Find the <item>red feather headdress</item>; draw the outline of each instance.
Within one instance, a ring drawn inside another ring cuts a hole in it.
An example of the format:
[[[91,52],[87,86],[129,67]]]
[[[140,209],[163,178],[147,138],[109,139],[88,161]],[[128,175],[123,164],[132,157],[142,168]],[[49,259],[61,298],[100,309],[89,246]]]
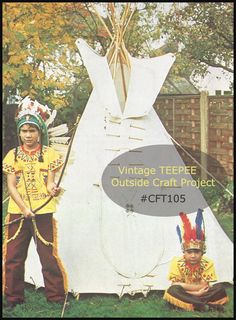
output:
[[[183,223],[183,227],[182,229],[183,235],[182,237],[181,232],[179,226],[177,226],[177,231],[183,250],[195,249],[199,249],[205,252],[205,239],[204,222],[202,213],[203,211],[202,209],[198,209],[194,227],[192,227],[189,219],[186,213],[182,212],[179,213],[181,219]],[[203,228],[202,230],[202,226],[203,224]]]

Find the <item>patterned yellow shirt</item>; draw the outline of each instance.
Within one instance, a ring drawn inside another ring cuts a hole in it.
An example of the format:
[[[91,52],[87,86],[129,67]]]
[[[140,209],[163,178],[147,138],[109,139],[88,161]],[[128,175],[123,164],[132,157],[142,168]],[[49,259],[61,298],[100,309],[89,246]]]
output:
[[[46,187],[48,172],[59,169],[64,164],[58,153],[52,148],[45,146],[42,147],[43,162],[39,162],[38,159],[40,151],[40,146],[36,151],[29,153],[22,146],[18,148],[17,157],[17,161],[15,161],[15,149],[10,150],[3,160],[3,172],[6,174],[16,174],[16,186],[19,193],[25,204],[34,210],[43,204],[50,196]],[[50,202],[37,212],[36,214],[52,213],[56,211],[56,200],[53,198]],[[8,212],[13,214],[22,213],[20,209],[11,197],[8,206]]]
[[[212,282],[217,280],[213,261],[204,256],[200,259],[200,263],[196,265],[192,265],[186,262],[187,261],[183,258],[185,257],[174,257],[171,263],[170,267],[169,276],[168,275],[169,280],[173,281],[174,282],[182,282],[190,284],[198,283],[202,280],[204,280],[208,282]]]

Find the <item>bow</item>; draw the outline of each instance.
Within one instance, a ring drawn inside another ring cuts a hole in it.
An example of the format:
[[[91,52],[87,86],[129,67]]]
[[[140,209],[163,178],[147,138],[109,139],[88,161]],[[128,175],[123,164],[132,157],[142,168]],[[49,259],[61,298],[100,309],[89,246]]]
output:
[[[66,166],[68,161],[72,145],[76,131],[79,122],[80,116],[81,115],[79,115],[76,120],[73,131],[68,147],[64,163],[60,176],[57,183],[56,182],[56,187],[59,187],[60,184],[65,171]],[[31,211],[34,213],[35,213],[41,209],[49,203],[53,198],[53,196],[50,196],[44,203],[37,208]],[[15,223],[26,218],[23,216],[21,217],[20,217],[2,225],[4,227]]]

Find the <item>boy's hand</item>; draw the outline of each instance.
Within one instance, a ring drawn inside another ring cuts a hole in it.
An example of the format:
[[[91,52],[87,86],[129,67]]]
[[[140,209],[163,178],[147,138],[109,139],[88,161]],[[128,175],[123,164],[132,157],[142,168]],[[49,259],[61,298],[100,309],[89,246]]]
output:
[[[186,290],[186,292],[190,294],[195,296],[200,297],[209,290],[209,286],[206,286],[198,290],[194,291],[192,291]]]
[[[56,187],[56,185],[57,184],[53,183],[52,184],[47,186],[47,189],[51,196],[54,197],[58,196],[61,190],[61,189],[60,187]]]
[[[29,208],[25,208],[23,211],[23,214],[26,219],[28,219],[34,217],[35,215]]]
[[[56,186],[52,189],[51,194],[51,195],[55,197],[59,195],[61,190],[61,188],[60,187],[56,187]]]
[[[200,296],[207,292],[209,290],[209,286],[206,286],[202,288],[198,291],[199,295]]]

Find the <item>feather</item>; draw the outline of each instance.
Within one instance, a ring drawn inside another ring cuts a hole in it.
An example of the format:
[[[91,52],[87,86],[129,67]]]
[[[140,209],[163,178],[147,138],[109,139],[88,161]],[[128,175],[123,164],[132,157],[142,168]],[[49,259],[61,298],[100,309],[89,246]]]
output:
[[[179,225],[177,225],[176,229],[179,239],[180,243],[182,243],[182,239],[181,232]]]
[[[63,144],[67,144],[70,138],[71,137],[50,137],[50,143],[56,143]]]
[[[68,129],[67,124],[61,124],[61,125],[48,129],[48,133],[50,137],[53,136],[59,136],[64,134],[68,132]]]
[[[183,222],[184,231],[184,235],[183,237],[185,241],[190,241],[191,239],[191,234],[192,230],[190,222],[186,214],[182,212],[179,214]]]
[[[45,122],[45,123],[47,126],[48,127],[54,120],[56,116],[57,112],[57,110],[53,110],[50,116]]]
[[[201,228],[203,221],[203,217],[202,213],[203,211],[202,209],[198,209],[195,221],[196,225],[196,238],[199,240],[203,240],[202,233],[202,228]]]
[[[68,145],[63,144],[51,143],[53,144],[49,145],[61,154],[62,153],[66,153],[68,148]]]
[[[22,102],[20,102],[18,107],[22,109],[22,110],[24,109],[28,109],[28,108],[30,104],[31,100],[29,96],[27,96],[20,101]]]
[[[205,234],[203,230],[201,232],[201,240],[205,241]]]
[[[191,237],[194,241],[195,240],[197,239],[196,234],[196,229],[197,228],[193,227],[191,233]]]

